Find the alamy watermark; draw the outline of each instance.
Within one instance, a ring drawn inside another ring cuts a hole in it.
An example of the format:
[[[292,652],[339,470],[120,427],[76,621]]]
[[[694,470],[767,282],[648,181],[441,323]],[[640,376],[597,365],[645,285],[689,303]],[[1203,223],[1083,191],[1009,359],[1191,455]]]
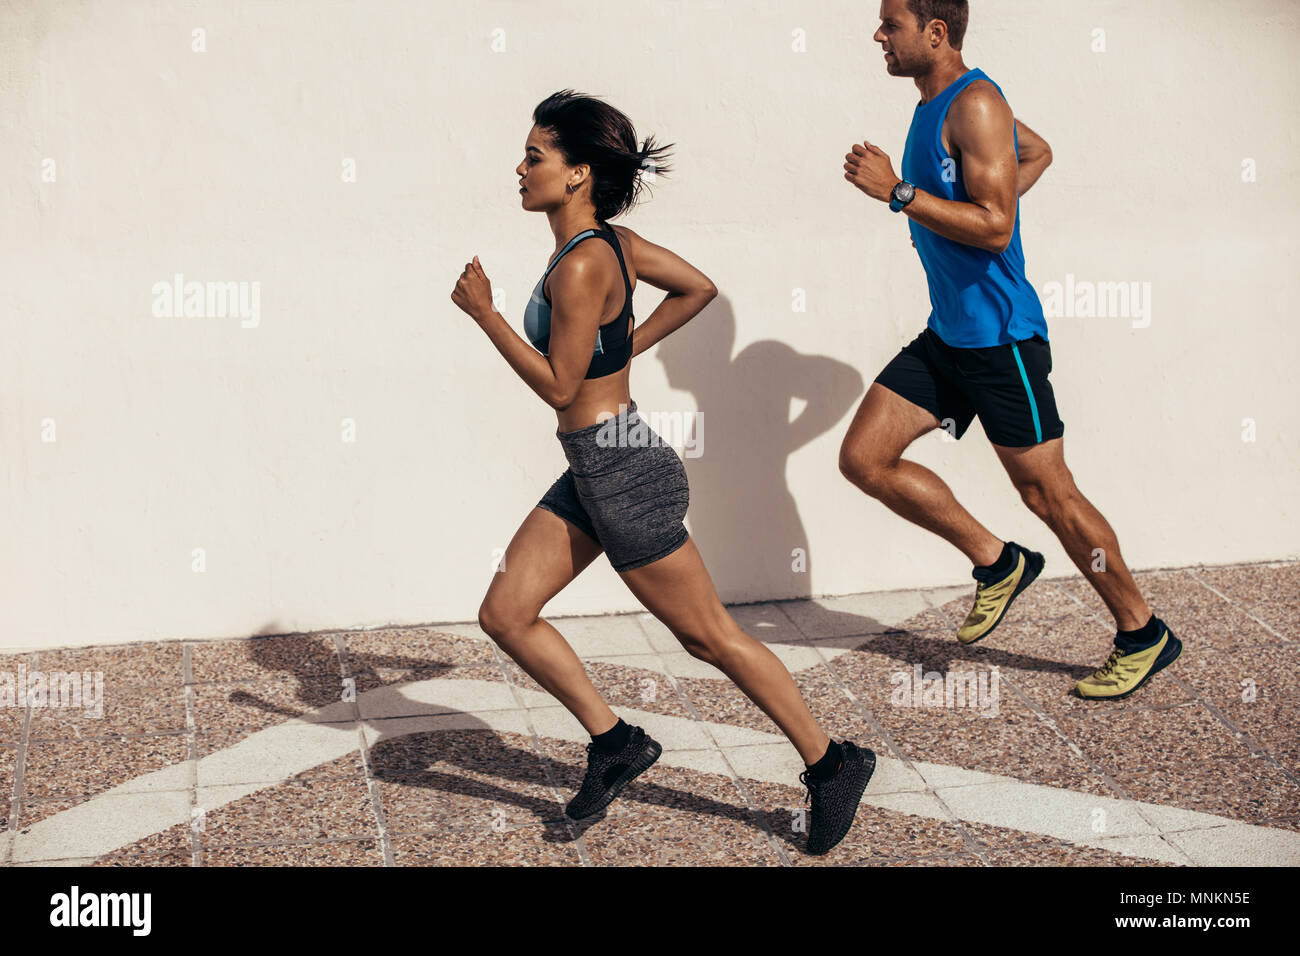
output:
[[[1065,282],[1048,282],[1042,288],[1040,296],[1046,318],[1131,318],[1133,329],[1150,327],[1152,315],[1152,282],[1077,280],[1074,274],[1066,274]]]
[[[683,448],[683,457],[698,458],[703,454],[703,412],[671,412],[653,411],[643,414],[637,409],[635,421],[629,426],[627,412],[629,406],[620,402],[618,414],[603,420],[597,433],[596,444],[600,447],[642,447],[660,445]]]
[[[103,673],[99,671],[91,672],[64,671],[47,673],[39,670],[29,670],[25,664],[19,664],[16,672],[0,671],[0,707],[24,707],[28,705],[39,708],[61,708],[84,709],[86,717],[103,718]]]
[[[241,319],[241,328],[256,328],[260,323],[260,281],[185,281],[183,273],[176,273],[171,281],[158,281],[150,288],[153,295],[152,314],[160,318],[219,318],[236,317]]]
[[[996,666],[987,671],[955,671],[945,674],[935,671],[924,673],[920,664],[916,664],[911,671],[898,671],[891,674],[890,681],[894,686],[890,696],[891,705],[898,707],[937,707],[978,709],[982,717],[998,716],[1000,706],[1000,671]]]

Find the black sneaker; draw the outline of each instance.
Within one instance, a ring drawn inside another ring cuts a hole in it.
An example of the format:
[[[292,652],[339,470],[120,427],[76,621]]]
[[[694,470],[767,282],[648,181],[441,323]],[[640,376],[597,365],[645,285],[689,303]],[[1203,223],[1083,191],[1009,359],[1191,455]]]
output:
[[[566,814],[572,819],[582,819],[596,814],[614,800],[625,785],[649,768],[661,756],[662,746],[639,727],[632,727],[628,743],[616,754],[601,753],[592,742],[587,745],[588,767],[580,790],[565,808]]]
[[[867,748],[859,748],[852,741],[844,740],[841,745],[843,754],[840,768],[832,777],[823,781],[813,780],[807,770],[800,774],[800,781],[808,788],[812,812],[806,849],[808,853],[815,855],[825,854],[845,837],[851,828],[857,808],[875,768],[875,753]]]

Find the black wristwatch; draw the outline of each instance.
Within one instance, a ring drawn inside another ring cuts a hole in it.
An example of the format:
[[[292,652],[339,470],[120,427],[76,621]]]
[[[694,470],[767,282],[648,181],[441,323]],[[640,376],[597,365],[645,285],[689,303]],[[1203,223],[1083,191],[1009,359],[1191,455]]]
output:
[[[891,193],[890,209],[896,213],[901,211],[914,199],[916,190],[914,185],[904,180],[895,185]]]

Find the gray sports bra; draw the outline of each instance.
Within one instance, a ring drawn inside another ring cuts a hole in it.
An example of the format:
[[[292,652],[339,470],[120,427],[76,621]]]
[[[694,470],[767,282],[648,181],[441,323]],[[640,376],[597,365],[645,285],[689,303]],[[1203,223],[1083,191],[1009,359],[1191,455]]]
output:
[[[632,317],[632,288],[618,237],[611,226],[605,222],[603,230],[588,229],[573,237],[549,265],[533,291],[524,315],[524,331],[532,345],[544,354],[548,354],[551,310],[550,302],[545,293],[545,283],[551,272],[567,252],[581,241],[592,236],[600,236],[610,242],[617,254],[625,285],[625,300],[623,308],[615,319],[599,327],[592,360],[585,376],[586,379],[599,378],[619,371],[629,363],[632,352],[632,334],[628,324]]]

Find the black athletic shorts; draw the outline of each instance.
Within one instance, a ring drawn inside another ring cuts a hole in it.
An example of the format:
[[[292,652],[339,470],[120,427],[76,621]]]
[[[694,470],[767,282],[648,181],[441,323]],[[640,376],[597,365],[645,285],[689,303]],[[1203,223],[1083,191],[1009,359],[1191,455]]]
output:
[[[947,345],[928,327],[896,355],[874,381],[934,414],[953,438],[960,439],[977,414],[990,441],[995,445],[1015,447],[1030,446],[1062,436],[1064,426],[1058,415],[1052,388],[1048,380],[1052,365],[1049,343],[1039,335],[1013,343],[981,348],[958,348]]]

